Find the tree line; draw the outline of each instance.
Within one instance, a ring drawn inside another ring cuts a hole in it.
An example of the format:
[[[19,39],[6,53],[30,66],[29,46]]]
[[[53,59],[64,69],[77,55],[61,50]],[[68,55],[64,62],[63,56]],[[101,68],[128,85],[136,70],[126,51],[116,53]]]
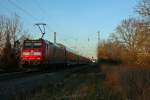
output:
[[[102,62],[106,61],[111,62],[123,63],[134,64],[146,65],[150,64],[150,1],[148,0],[140,0],[138,4],[134,10],[139,16],[138,18],[134,17],[130,17],[127,19],[122,20],[121,22],[116,28],[115,32],[111,34],[108,40],[106,40],[99,44],[98,49],[98,60]]]
[[[20,43],[25,39],[28,37],[30,37],[28,33],[29,32],[24,31],[23,29],[23,25],[21,21],[19,16],[16,14],[11,15],[13,16],[7,16],[1,15],[0,18],[0,69],[3,70],[10,71],[18,69],[19,65],[19,53]]]

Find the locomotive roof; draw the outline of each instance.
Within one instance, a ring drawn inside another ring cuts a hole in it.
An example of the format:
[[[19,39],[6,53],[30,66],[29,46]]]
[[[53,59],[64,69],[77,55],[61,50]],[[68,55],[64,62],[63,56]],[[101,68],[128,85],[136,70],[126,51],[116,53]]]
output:
[[[43,39],[39,38],[41,39],[29,39],[23,40],[27,42],[27,41],[31,42],[32,40],[32,42],[41,41],[45,41],[47,43],[53,43],[47,40]]]
[[[58,43],[54,44],[56,43],[52,43],[56,46],[62,48],[64,48],[68,51],[78,55],[79,54],[75,51],[65,46],[64,44]]]
[[[26,41],[40,41],[44,39],[25,39],[27,40],[23,40]]]
[[[66,48],[66,46],[62,44],[58,43],[52,43],[53,45],[59,48],[64,48],[62,49]]]

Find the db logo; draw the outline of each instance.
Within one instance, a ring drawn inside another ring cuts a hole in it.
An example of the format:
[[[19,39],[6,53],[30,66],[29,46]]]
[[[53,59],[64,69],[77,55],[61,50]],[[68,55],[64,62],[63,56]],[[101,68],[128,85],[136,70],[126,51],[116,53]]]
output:
[[[30,55],[34,55],[34,52],[31,52]]]
[[[31,49],[30,55],[34,55],[34,51],[32,50]]]

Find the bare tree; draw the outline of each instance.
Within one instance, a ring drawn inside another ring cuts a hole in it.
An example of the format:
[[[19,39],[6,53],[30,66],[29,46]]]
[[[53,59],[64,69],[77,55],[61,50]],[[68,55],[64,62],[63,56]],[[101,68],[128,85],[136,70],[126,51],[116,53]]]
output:
[[[147,40],[148,40],[150,35],[148,27],[141,21],[133,18],[130,18],[126,20],[123,20],[121,24],[116,28],[116,33],[114,33],[112,34],[112,38],[119,43],[120,43],[126,46],[126,49],[129,51],[137,51],[141,50],[140,46],[141,48],[145,43],[146,45]]]
[[[16,58],[15,52],[15,48],[14,50],[16,39],[17,39],[20,34],[21,36],[22,31],[21,33],[22,30],[21,25],[22,25],[18,16],[16,15],[14,15],[10,17],[4,16],[0,16],[0,44],[1,50],[0,54],[1,52],[1,57],[0,57],[3,64],[6,68],[9,67],[9,69],[16,67],[18,62]]]
[[[11,38],[11,42],[14,48],[15,44],[16,40],[17,40],[19,35],[22,35],[22,25],[20,21],[19,16],[15,14],[13,17],[8,20],[9,30]]]
[[[140,0],[138,5],[137,6],[135,10],[138,14],[142,16],[142,18],[145,22],[145,23],[149,28],[150,29],[150,0]],[[150,32],[150,30],[148,31]]]
[[[136,12],[143,16],[148,17],[150,18],[150,0],[140,0],[140,1],[136,9]]]
[[[22,25],[20,21],[19,16],[16,15],[16,14],[11,17],[1,16],[0,17],[0,43],[1,47],[3,47],[5,42],[6,42],[5,38],[7,35],[5,34],[9,34],[10,36],[10,41],[14,48],[15,42],[17,39],[20,34],[21,36],[22,30]]]
[[[142,62],[143,64],[145,57],[148,57],[150,53],[150,35],[149,28],[145,22],[143,21],[132,18],[128,18],[130,19],[123,20],[120,25],[116,28],[116,32],[111,35],[112,40],[122,45],[123,45],[125,53],[125,55],[123,57],[124,60],[128,59],[129,63],[133,62],[137,63]],[[143,58],[140,57],[142,56]]]
[[[0,16],[0,48],[1,50],[4,45],[4,40],[6,39],[4,39],[6,27],[4,26],[6,26],[5,19],[6,19],[5,16]]]

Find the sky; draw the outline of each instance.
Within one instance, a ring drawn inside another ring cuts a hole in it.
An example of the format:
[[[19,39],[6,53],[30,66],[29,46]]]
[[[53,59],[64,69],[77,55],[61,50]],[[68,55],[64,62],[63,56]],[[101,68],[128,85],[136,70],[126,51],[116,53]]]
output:
[[[81,54],[88,57],[92,57],[96,58],[96,50],[97,46],[98,38],[97,32],[100,31],[100,40],[103,40],[108,38],[111,33],[115,31],[115,28],[119,25],[122,20],[130,17],[135,15],[134,9],[138,3],[139,0],[0,0],[0,15],[3,15],[10,16],[15,13],[20,16],[21,22],[23,23],[23,27],[29,34],[35,38],[40,38],[41,36],[39,29],[35,26],[33,25],[40,22],[46,23],[47,24],[46,29],[46,33],[44,37],[46,39],[53,42],[53,33],[57,31],[57,42],[61,43],[72,49],[80,54]]]

